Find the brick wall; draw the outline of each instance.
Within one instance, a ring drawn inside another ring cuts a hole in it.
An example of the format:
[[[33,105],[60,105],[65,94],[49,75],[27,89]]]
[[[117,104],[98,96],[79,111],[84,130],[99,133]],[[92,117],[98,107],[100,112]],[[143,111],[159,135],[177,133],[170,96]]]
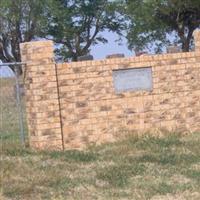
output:
[[[56,71],[55,64],[53,58],[53,43],[50,41],[41,41],[35,42],[24,43],[20,45],[22,61],[27,62],[26,68],[24,73],[25,77],[26,108],[27,114],[27,118],[29,133],[30,147],[37,149],[63,149],[62,141],[62,134],[60,113],[59,106],[58,89]]]
[[[200,131],[200,32],[196,31],[194,35],[195,41],[195,52],[155,55],[146,55],[138,57],[109,59],[97,61],[88,61],[58,64],[54,64],[52,51],[53,47],[52,42],[34,42],[22,44],[21,47],[22,60],[27,62],[26,72],[27,106],[30,140],[31,145],[36,148],[58,148],[63,149],[78,148],[82,148],[90,144],[97,144],[105,142],[113,141],[121,135],[122,130],[133,130],[144,131],[164,128],[169,130],[190,131]],[[135,68],[142,68],[148,66],[152,67],[153,83],[153,91],[147,91],[125,92],[117,94],[114,89],[112,74],[113,70]]]

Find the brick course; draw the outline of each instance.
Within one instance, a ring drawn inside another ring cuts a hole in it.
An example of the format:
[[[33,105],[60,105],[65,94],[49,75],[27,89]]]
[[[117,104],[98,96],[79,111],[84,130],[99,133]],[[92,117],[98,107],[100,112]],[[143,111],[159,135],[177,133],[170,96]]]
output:
[[[200,32],[196,31],[194,35],[195,41],[195,52],[155,55],[143,55],[138,57],[124,58],[117,58],[95,61],[88,61],[69,63],[55,64],[53,60],[53,43],[50,41],[33,42],[21,44],[21,52],[23,62],[27,62],[26,73],[26,89],[28,121],[29,126],[30,142],[33,148],[53,148],[62,149],[83,148],[89,144],[98,144],[115,140],[120,134],[120,130],[131,130],[144,131],[164,128],[169,130],[190,131],[200,131]],[[148,91],[126,92],[119,94],[115,93],[113,84],[112,71],[118,69],[139,68],[152,66],[153,78],[153,91]]]

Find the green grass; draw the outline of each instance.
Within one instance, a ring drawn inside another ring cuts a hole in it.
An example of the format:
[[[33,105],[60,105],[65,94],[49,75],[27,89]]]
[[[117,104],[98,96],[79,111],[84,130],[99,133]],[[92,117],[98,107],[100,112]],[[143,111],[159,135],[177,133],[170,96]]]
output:
[[[151,136],[138,138],[139,137],[130,136],[122,141],[91,148],[85,151],[80,151],[50,152],[44,151],[38,152],[27,149],[23,149],[18,146],[7,146],[2,150],[1,169],[2,176],[1,181],[2,189],[2,198],[7,199],[91,199],[167,199],[200,199],[200,133],[194,133],[186,136],[175,135],[170,135],[159,138]]]
[[[0,78],[0,134],[1,132],[0,137],[3,141],[2,146],[8,145],[9,146],[13,144],[14,145],[18,144],[19,145],[21,141],[19,135],[20,131],[19,120],[18,109],[17,105],[16,96],[14,88],[16,84],[16,80],[13,78]],[[24,106],[24,101],[22,98],[22,106]],[[25,112],[24,114],[24,122],[25,120]],[[26,129],[26,125],[24,128]]]
[[[1,96],[1,102],[0,107],[3,112],[1,131],[1,139],[0,182],[1,188],[0,199],[7,200],[38,200],[42,199],[55,200],[75,199],[79,200],[108,199],[116,200],[120,199],[143,200],[156,200],[160,199],[165,200],[181,199],[192,200],[200,200],[200,133],[193,133],[183,136],[179,134],[173,133],[160,137],[151,136],[147,134],[140,137],[134,136],[128,136],[122,140],[114,143],[106,144],[96,147],[91,147],[84,151],[78,151],[74,150],[61,152],[33,151],[28,148],[24,149],[20,146],[18,134],[18,125],[14,101],[11,90],[9,94]],[[0,89],[4,88],[10,84],[10,87],[14,84],[7,80],[0,85]]]

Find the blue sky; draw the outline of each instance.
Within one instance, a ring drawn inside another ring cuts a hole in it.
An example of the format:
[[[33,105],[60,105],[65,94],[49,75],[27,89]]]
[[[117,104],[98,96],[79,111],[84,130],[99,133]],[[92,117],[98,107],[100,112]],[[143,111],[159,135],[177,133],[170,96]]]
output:
[[[12,77],[13,76],[13,72],[7,67],[3,66],[4,67],[0,67],[0,77]]]
[[[109,41],[107,44],[98,44],[92,47],[91,50],[91,54],[93,55],[95,59],[103,59],[107,56],[106,55],[118,53],[124,53],[126,57],[127,56],[132,56],[133,54],[132,52],[128,50],[127,46],[127,42],[125,38],[122,39],[121,44],[122,45],[117,44],[119,43],[114,41],[118,39],[118,38],[117,34],[110,32],[105,31],[103,34],[105,38]]]
[[[121,53],[125,54],[126,57],[134,55],[133,54],[132,52],[128,50],[127,46],[127,42],[125,38],[123,38],[120,45],[117,43],[120,43],[115,41],[118,39],[118,35],[114,33],[106,31],[102,33],[104,36],[109,42],[105,44],[98,44],[94,46],[92,46],[91,50],[91,54],[94,56],[94,59],[104,59],[106,56],[110,54]],[[12,76],[12,71],[5,67],[0,67],[0,77],[4,76],[9,77],[7,76]]]

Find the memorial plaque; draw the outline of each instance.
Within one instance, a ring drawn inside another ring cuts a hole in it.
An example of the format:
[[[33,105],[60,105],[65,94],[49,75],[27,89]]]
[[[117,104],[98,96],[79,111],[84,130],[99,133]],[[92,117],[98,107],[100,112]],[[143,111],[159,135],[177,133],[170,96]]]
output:
[[[150,67],[146,67],[144,68],[134,68],[130,69],[114,70],[113,73],[113,77],[114,85],[116,93],[119,93],[129,91],[138,91],[140,90],[151,91],[153,87],[152,78],[152,68]]]

